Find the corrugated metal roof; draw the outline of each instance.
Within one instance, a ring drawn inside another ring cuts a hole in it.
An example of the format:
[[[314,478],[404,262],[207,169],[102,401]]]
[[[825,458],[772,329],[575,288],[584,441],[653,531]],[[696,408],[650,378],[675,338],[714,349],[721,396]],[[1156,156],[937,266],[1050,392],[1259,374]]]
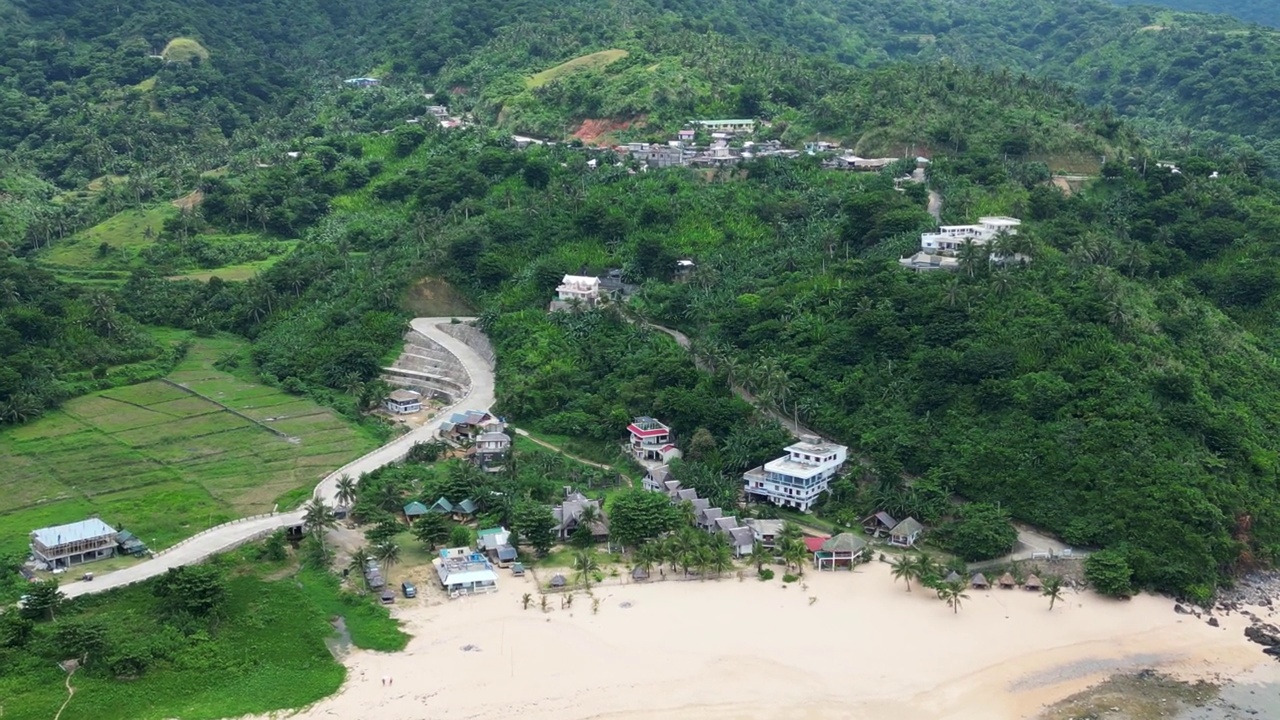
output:
[[[91,539],[113,534],[117,531],[96,517],[79,522],[39,529],[32,532],[32,537],[43,546],[49,547]]]

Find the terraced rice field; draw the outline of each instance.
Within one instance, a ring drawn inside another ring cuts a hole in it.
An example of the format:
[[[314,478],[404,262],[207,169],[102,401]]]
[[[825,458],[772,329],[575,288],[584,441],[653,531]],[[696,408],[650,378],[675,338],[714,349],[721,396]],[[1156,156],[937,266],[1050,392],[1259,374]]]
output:
[[[157,549],[225,520],[270,511],[281,496],[298,497],[298,489],[311,487],[324,475],[376,446],[377,441],[316,403],[214,369],[216,359],[241,347],[236,340],[199,339],[186,358],[166,379],[182,388],[159,380],[105,391],[75,399],[37,421],[0,434],[0,552],[23,550],[31,529],[81,519],[95,513],[117,527],[126,527]]]

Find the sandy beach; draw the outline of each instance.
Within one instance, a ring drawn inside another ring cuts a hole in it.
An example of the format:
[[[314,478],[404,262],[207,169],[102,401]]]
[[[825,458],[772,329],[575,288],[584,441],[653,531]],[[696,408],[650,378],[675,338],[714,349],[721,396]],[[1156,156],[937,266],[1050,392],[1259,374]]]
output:
[[[806,573],[807,589],[754,579],[607,584],[592,589],[600,607],[593,615],[590,598],[579,592],[571,610],[561,610],[559,596],[549,596],[550,612],[540,611],[535,581],[504,576],[497,594],[458,600],[402,601],[396,612],[414,637],[402,654],[355,651],[345,659],[350,676],[339,693],[295,714],[303,719],[377,717],[386,720],[519,717],[524,720],[737,718],[825,720],[897,717],[949,720],[1034,717],[1047,705],[1117,673],[1152,667],[1182,678],[1221,680],[1273,662],[1242,637],[1243,617],[1219,617],[1220,627],[1172,611],[1172,600],[1144,595],[1123,603],[1069,590],[1051,613],[1046,597],[1020,590],[971,590],[958,615],[927,590],[893,582],[886,564],[872,562],[853,573]],[[533,606],[521,610],[520,597],[534,592]]]

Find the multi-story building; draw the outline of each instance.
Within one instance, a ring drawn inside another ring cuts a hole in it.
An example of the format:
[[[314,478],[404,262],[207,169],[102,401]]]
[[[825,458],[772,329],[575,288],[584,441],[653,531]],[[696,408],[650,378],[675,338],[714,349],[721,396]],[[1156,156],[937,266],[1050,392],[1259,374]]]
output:
[[[675,446],[670,429],[666,425],[651,417],[637,417],[627,428],[630,435],[630,446],[632,454],[640,461],[660,462],[665,464],[681,456],[680,450]]]
[[[553,300],[550,307],[552,311],[573,309],[579,307],[586,309],[593,307],[599,303],[601,295],[600,282],[599,277],[565,275],[560,285],[556,288],[557,298]]]
[[[847,446],[824,442],[815,437],[807,436],[802,441],[787,447],[785,456],[748,471],[744,475],[745,492],[748,498],[772,502],[780,506],[807,512],[812,508],[821,493],[828,489],[830,482],[842,468],[847,459]]]
[[[1007,217],[981,217],[977,225],[940,226],[937,233],[924,233],[921,237],[921,250],[930,254],[955,254],[967,243],[979,246],[986,245],[1002,234],[1016,235],[1018,226],[1022,223],[1019,219]]]
[[[117,531],[99,519],[92,518],[83,521],[36,530],[31,533],[30,550],[35,560],[50,569],[62,568],[113,556],[118,542]]]

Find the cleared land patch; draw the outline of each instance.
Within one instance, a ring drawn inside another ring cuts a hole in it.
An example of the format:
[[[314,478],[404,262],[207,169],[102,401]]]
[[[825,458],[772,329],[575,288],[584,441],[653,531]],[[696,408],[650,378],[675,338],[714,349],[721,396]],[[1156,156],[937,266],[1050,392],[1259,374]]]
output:
[[[628,51],[620,49],[610,49],[577,57],[556,66],[535,74],[526,80],[526,86],[530,88],[540,87],[560,77],[576,71],[601,68],[629,55]]]
[[[178,37],[169,41],[161,54],[166,62],[189,62],[195,59],[208,60],[210,56],[210,52],[197,41],[191,38]]]
[[[111,389],[72,400],[34,423],[0,432],[0,552],[25,550],[28,533],[38,527],[79,520],[97,512],[107,523],[126,527],[159,549],[219,522],[270,511],[279,497],[311,486],[329,472],[377,445],[377,441],[314,402],[236,377],[213,367],[215,360],[242,347],[237,339],[197,339],[189,353],[167,378],[213,400],[206,400],[159,380]],[[253,419],[294,438],[295,443],[266,430]],[[241,418],[225,409],[229,407],[254,419]]]
[[[46,262],[57,265],[80,268],[92,267],[100,264],[99,249],[104,242],[114,250],[128,250],[131,254],[154,243],[162,228],[165,220],[177,214],[178,210],[170,205],[164,204],[149,208],[123,211],[94,226],[56,243],[40,259]]]

